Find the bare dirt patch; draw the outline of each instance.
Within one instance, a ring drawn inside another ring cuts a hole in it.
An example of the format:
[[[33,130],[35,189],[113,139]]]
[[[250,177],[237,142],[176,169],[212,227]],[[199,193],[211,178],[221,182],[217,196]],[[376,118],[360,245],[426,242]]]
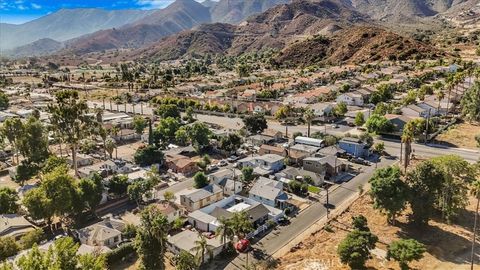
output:
[[[461,123],[451,127],[446,131],[435,138],[441,142],[447,143],[459,147],[464,148],[477,149],[477,143],[475,140],[475,135],[480,135],[480,124],[478,123],[473,124],[467,123]]]
[[[420,228],[409,225],[406,214],[398,218],[395,226],[388,224],[385,216],[373,209],[371,200],[368,195],[364,195],[354,202],[348,210],[330,223],[333,233],[322,230],[312,235],[301,243],[301,248],[284,256],[280,260],[279,269],[349,269],[349,267],[341,264],[336,253],[337,247],[351,229],[350,224],[353,216],[361,214],[367,217],[369,226],[373,233],[379,237],[379,242],[373,253],[373,258],[367,262],[367,269],[400,269],[396,262],[384,260],[384,256],[388,244],[401,238],[414,238],[427,246],[427,252],[422,260],[410,264],[411,268],[420,270],[429,269],[470,269],[469,263],[470,253],[470,242],[472,235],[474,199],[471,199],[469,207],[460,214],[455,224],[448,225],[437,221],[430,221],[426,228]],[[480,265],[476,265],[476,269],[480,269]]]

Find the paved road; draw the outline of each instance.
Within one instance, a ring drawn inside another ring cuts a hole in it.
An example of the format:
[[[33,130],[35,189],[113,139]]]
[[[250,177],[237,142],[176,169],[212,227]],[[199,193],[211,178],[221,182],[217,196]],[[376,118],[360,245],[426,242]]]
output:
[[[251,247],[263,250],[267,254],[272,254],[294,239],[296,237],[326,215],[326,209],[324,205],[326,198],[322,197],[319,202],[314,203],[291,220],[291,225],[285,226],[271,232]],[[339,207],[343,203],[359,192],[358,187],[366,184],[372,175],[375,169],[375,166],[370,166],[362,173],[352,179],[348,182],[342,184],[329,194],[329,204]],[[238,256],[224,269],[244,269],[245,261],[244,256]],[[378,167],[385,167],[394,163],[394,160],[383,159],[378,165]],[[253,259],[249,259],[250,263]]]

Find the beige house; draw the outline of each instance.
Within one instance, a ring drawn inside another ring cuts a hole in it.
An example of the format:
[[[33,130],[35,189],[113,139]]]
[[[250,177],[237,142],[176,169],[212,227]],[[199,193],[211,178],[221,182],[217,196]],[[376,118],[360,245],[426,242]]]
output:
[[[12,237],[18,240],[23,236],[29,232],[34,230],[35,226],[29,222],[22,216],[15,214],[4,214],[0,216],[0,237]]]
[[[111,218],[108,217],[102,221],[81,229],[77,231],[77,236],[81,243],[86,245],[93,246],[99,246],[114,247],[119,244],[122,240],[122,231],[125,227],[125,223],[123,221]]]
[[[185,207],[190,212],[197,210],[204,207],[223,199],[223,189],[219,186],[215,184],[211,184],[203,188],[196,190],[191,193],[180,196],[180,201],[181,205]]]

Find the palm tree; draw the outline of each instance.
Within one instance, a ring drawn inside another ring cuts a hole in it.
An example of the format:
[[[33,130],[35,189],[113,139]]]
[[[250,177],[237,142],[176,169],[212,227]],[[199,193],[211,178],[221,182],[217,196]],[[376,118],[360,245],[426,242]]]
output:
[[[104,159],[107,159],[106,141],[107,139],[108,133],[106,129],[103,126],[99,125],[97,132],[100,137],[102,141],[103,148],[104,154]]]
[[[216,230],[216,235],[220,237],[221,237],[221,241],[224,245],[227,241],[227,239],[232,240],[234,235],[234,230],[233,232],[232,225],[230,219],[228,219],[224,217],[220,217],[218,220],[220,224],[219,225]]]
[[[474,260],[474,254],[476,238],[477,224],[478,215],[480,203],[480,180],[478,180],[474,182],[473,181],[472,186],[471,193],[477,198],[477,202],[475,216],[474,221],[473,236],[472,240],[471,259],[471,269],[473,270]]]
[[[247,234],[253,230],[253,224],[252,224],[248,215],[245,211],[240,211],[242,212],[238,212],[234,213],[231,219],[231,228],[236,236],[240,238],[242,238]]]
[[[404,144],[405,144],[404,159],[404,164],[405,172],[410,162],[411,144],[414,139],[415,130],[415,126],[413,121],[409,121],[405,126],[402,135],[401,139]]]
[[[212,249],[213,247],[207,243],[205,236],[200,232],[198,232],[198,236],[197,240],[195,240],[194,244],[196,245],[191,249],[196,253],[197,259],[198,261],[199,259],[199,265],[203,265],[205,258],[205,253],[209,253],[209,257],[210,259],[213,255]]]
[[[178,270],[194,270],[198,269],[198,268],[197,264],[193,255],[186,251],[182,250],[174,259],[175,263],[175,268]]]
[[[110,159],[112,159],[113,152],[116,148],[116,144],[114,140],[110,137],[105,140],[104,145],[105,151],[109,153]]]
[[[116,137],[117,137],[119,132],[120,132],[120,128],[117,126],[113,126],[110,130],[110,132],[111,136]],[[117,145],[115,144],[116,159],[117,157],[118,159],[118,156]]]
[[[308,108],[304,113],[303,118],[304,116],[304,119],[307,123],[308,127],[307,134],[308,137],[310,137],[310,130],[312,121],[315,119],[315,115],[314,111],[310,108]]]
[[[441,100],[443,100],[445,98],[445,94],[443,90],[444,89],[438,88],[440,89],[437,89],[435,93],[437,97],[438,101],[437,113],[438,112],[440,112]]]

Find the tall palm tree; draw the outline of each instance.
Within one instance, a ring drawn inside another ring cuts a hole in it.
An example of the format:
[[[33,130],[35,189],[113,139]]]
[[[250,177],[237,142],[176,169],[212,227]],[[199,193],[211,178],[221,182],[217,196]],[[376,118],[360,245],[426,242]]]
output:
[[[237,237],[242,238],[247,234],[253,230],[253,224],[252,224],[248,215],[245,211],[240,211],[242,212],[235,212],[231,218],[231,227],[234,233]]]
[[[198,232],[198,236],[197,241],[196,239],[194,243],[195,245],[192,249],[196,254],[197,258],[199,261],[199,265],[203,264],[205,260],[205,254],[208,253],[210,259],[213,255],[212,249],[213,247],[207,243],[205,236],[200,232]]]
[[[404,164],[405,172],[410,162],[411,144],[414,139],[415,129],[415,125],[413,121],[409,121],[405,126],[402,134],[401,139],[405,146],[404,157]]]
[[[220,217],[218,220],[220,224],[219,225],[216,230],[216,233],[218,237],[221,237],[221,241],[223,245],[224,244],[227,242],[227,239],[232,240],[234,235],[234,230],[233,232],[232,225],[230,219],[228,219],[224,217]]]
[[[118,126],[114,126],[110,129],[110,133],[112,137],[117,137],[119,132],[120,132],[120,128]],[[117,144],[115,144],[116,159],[117,157],[118,159],[118,153]]]
[[[315,118],[315,112],[310,108],[308,108],[304,113],[303,117],[306,122],[307,122],[308,128],[307,132],[307,136],[310,137],[310,133],[311,125],[312,122]]]
[[[471,270],[473,270],[474,260],[475,247],[476,237],[477,225],[478,215],[480,203],[480,180],[478,180],[474,182],[473,181],[472,186],[471,193],[476,197],[477,201],[475,216],[474,221],[473,236],[472,240],[471,259]]]
[[[435,93],[438,100],[438,103],[437,112],[440,112],[441,100],[443,100],[445,98],[445,94],[443,90],[444,89],[439,88],[437,89],[436,89]]]
[[[112,158],[113,152],[116,148],[116,144],[114,140],[110,137],[105,140],[104,148],[105,146],[105,151],[109,153],[110,159]]]

